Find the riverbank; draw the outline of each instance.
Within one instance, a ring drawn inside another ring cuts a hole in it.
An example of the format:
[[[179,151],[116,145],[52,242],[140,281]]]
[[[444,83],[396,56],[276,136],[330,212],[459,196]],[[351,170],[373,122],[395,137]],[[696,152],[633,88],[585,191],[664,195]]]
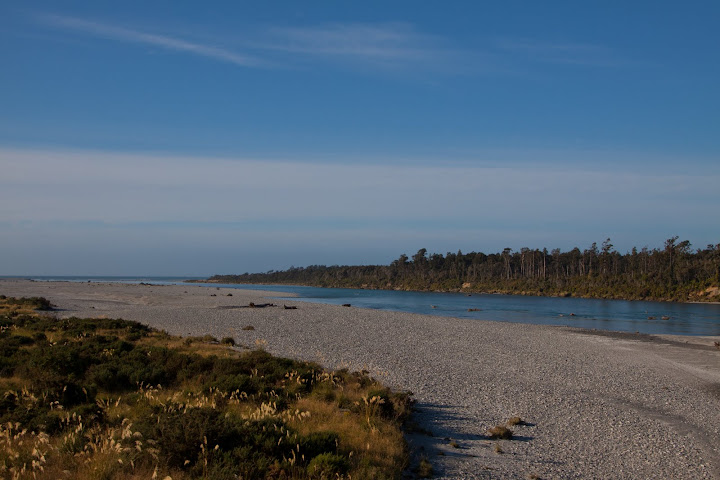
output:
[[[227,275],[223,276],[219,275],[205,279],[184,280],[185,283],[225,284],[246,285],[269,284],[288,286],[302,286],[322,288],[337,288],[350,289],[442,293],[485,294],[510,295],[555,298],[574,298],[608,300],[644,301],[661,302],[713,304],[720,304],[720,287],[710,287],[699,290],[685,290],[672,296],[653,295],[641,292],[625,291],[621,293],[615,292],[606,285],[601,288],[588,288],[585,284],[577,288],[564,289],[544,288],[536,289],[524,287],[510,288],[500,288],[469,283],[463,284],[458,283],[455,288],[438,288],[414,283],[410,286],[389,284],[381,286],[351,282],[302,283],[278,281],[263,281],[256,278],[261,275],[256,273],[254,282],[236,281],[239,276]]]
[[[681,337],[672,339],[652,336],[617,335],[567,328],[438,317],[299,302],[294,310],[278,307],[240,308],[250,304],[275,303],[270,292],[177,285],[173,286],[56,282],[0,281],[0,294],[11,296],[44,296],[57,306],[57,316],[108,316],[140,321],[173,334],[229,336],[248,346],[263,345],[270,353],[318,361],[327,367],[365,370],[395,389],[413,391],[419,404],[417,433],[409,436],[411,444],[429,458],[440,478],[526,478],[531,475],[545,478],[720,478],[720,353],[712,343],[720,338]],[[492,441],[486,435],[488,429],[518,415],[525,423],[514,428],[516,440]]]

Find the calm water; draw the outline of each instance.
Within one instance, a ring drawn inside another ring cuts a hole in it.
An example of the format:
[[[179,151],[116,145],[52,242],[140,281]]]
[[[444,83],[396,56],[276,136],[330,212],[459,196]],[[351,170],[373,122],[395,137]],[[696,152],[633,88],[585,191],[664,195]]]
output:
[[[586,328],[655,334],[720,335],[720,305],[568,298],[554,298],[505,295],[467,294],[345,289],[274,285],[195,284],[211,288],[220,287],[255,290],[267,290],[297,294],[298,298],[282,297],[278,298],[287,301],[305,301],[340,305],[350,303],[355,307],[467,318],[550,325],[566,325]],[[37,280],[86,281],[115,281],[125,283],[139,283],[172,284],[179,283],[184,279],[172,277],[32,277]],[[481,309],[471,313],[467,309]]]

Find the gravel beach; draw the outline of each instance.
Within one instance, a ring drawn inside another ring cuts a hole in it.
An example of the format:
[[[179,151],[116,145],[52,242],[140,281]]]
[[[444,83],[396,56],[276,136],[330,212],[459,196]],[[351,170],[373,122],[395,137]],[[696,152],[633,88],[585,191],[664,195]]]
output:
[[[418,403],[418,432],[407,436],[416,457],[424,454],[434,466],[435,478],[641,478],[686,479],[720,478],[720,351],[713,345],[720,337],[667,337],[612,333],[566,328],[472,320],[380,311],[275,299],[267,292],[179,285],[173,286],[0,280],[0,294],[11,296],[44,296],[57,306],[54,316],[109,317],[139,321],[178,335],[231,336],[248,348],[260,345],[273,354],[316,361],[326,367],[365,370],[392,388],[412,391]],[[525,423],[513,427],[514,440],[491,441],[486,435],[488,429],[518,415]],[[250,303],[276,303],[278,307],[240,308]],[[298,309],[283,309],[283,304],[294,305]]]

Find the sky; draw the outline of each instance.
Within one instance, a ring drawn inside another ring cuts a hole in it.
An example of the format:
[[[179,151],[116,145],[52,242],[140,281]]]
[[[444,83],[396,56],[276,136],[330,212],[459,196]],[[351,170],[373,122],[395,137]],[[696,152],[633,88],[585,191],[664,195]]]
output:
[[[164,275],[193,276],[264,271],[317,264],[384,264],[425,247],[430,252],[498,252],[505,248],[585,248],[610,238],[618,251],[659,247],[675,234],[700,249],[720,239],[720,3],[647,1],[345,2],[7,1],[0,2],[0,275]]]

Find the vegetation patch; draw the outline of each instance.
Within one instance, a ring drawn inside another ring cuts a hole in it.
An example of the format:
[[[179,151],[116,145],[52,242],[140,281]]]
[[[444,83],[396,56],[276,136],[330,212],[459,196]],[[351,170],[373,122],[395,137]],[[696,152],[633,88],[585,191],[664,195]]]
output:
[[[508,440],[513,438],[513,432],[504,425],[497,425],[497,426],[490,428],[487,433],[488,437],[492,439],[501,439]]]
[[[118,478],[227,479],[277,478],[299,479],[310,478],[399,478],[407,462],[407,450],[399,427],[409,414],[410,395],[392,392],[367,376],[346,371],[325,372],[315,364],[274,357],[262,350],[241,352],[226,347],[233,342],[202,337],[182,339],[135,322],[110,319],[73,319],[59,320],[35,313],[9,313],[8,309],[0,314],[0,478]],[[15,305],[15,299],[2,298],[3,305]]]
[[[0,314],[11,315],[11,316],[26,313],[32,313],[37,310],[44,311],[52,310],[53,306],[50,301],[43,297],[20,297],[22,298],[7,297],[4,295],[0,295]]]
[[[432,465],[427,458],[422,457],[420,460],[418,466],[415,470],[416,473],[419,478],[432,478],[434,472]]]
[[[507,423],[509,426],[524,425],[525,423],[520,417],[516,416],[515,416],[508,419]]]
[[[689,241],[675,236],[665,240],[663,248],[633,248],[627,253],[618,252],[609,238],[582,250],[576,247],[568,251],[524,248],[514,251],[509,247],[500,252],[486,254],[481,252],[429,253],[424,247],[411,257],[403,254],[388,265],[334,266],[314,265],[306,267],[293,267],[287,270],[237,275],[216,275],[205,281],[221,283],[292,284],[330,287],[399,290],[476,292],[569,297],[616,298],[633,300],[720,301],[720,244],[710,244],[703,248],[693,249]]]

